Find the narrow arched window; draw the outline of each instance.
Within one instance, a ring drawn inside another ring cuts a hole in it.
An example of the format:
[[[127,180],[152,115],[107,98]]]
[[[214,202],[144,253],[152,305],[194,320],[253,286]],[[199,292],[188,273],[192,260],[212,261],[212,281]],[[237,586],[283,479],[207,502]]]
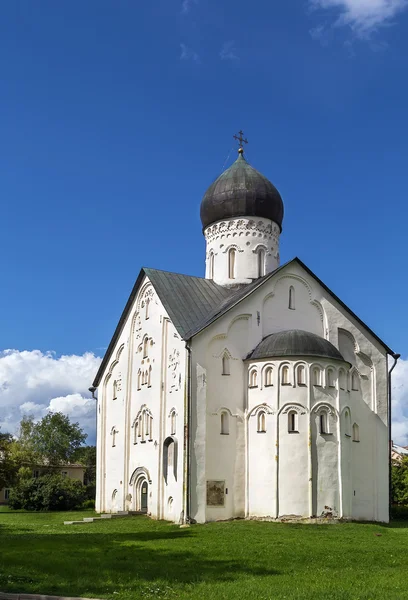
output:
[[[265,274],[265,251],[264,249],[260,249],[258,253],[258,277],[263,277]]]
[[[152,367],[150,364],[148,372],[148,379],[147,381],[148,387],[151,387],[151,377]]]
[[[113,400],[116,400],[117,398],[117,382],[115,379],[113,382]]]
[[[228,435],[229,433],[229,416],[227,412],[225,411],[224,410],[221,414],[221,434],[224,435]]]
[[[236,264],[235,266],[236,260],[236,252],[235,248],[230,248],[229,252],[228,253],[228,271],[229,279],[235,279],[235,270]]]
[[[137,385],[137,389],[140,390],[141,388],[141,373],[140,368],[138,372]]]
[[[306,385],[306,373],[304,365],[299,365],[297,368],[297,383],[299,386],[303,386]]]
[[[148,356],[148,347],[149,339],[147,337],[144,339],[143,346],[143,358],[147,358]]]
[[[345,434],[347,437],[351,437],[351,430],[350,432],[351,423],[350,414],[348,410],[346,410],[344,414],[344,430]]]
[[[141,416],[141,441],[143,442],[145,441],[146,427],[146,425],[144,411]]]
[[[319,368],[315,367],[314,369],[313,367],[313,385],[317,386],[321,386],[321,371]]]
[[[168,447],[167,461],[167,465],[168,467],[172,467],[174,462],[174,442],[171,442]]]
[[[360,440],[359,432],[359,428],[358,424],[354,423],[353,426],[352,430],[353,432],[353,438],[352,438],[354,442],[359,442]]]
[[[329,433],[328,426],[328,415],[326,411],[320,413],[320,433],[323,434],[327,434]]]
[[[289,377],[289,368],[288,366],[284,366],[282,369],[281,373],[282,375],[282,385],[288,385],[290,384]]]
[[[290,310],[295,310],[295,290],[293,286],[290,286],[289,291],[289,306],[288,306]]]
[[[354,391],[358,391],[359,389],[359,379],[358,374],[354,371],[352,374],[352,390]]]
[[[137,441],[138,435],[138,424],[139,426],[138,420],[135,420],[134,425],[134,436],[133,443],[136,444],[137,444],[138,440]]]
[[[142,419],[142,415],[139,415],[138,422],[138,437],[142,437],[143,424]]]
[[[228,354],[225,353],[222,358],[222,375],[230,375],[230,360]]]
[[[149,441],[152,441],[153,439],[153,418],[151,415],[149,419],[150,420],[149,437]]]
[[[145,303],[145,318],[146,320],[149,319],[149,311],[150,299],[148,298]]]
[[[334,370],[330,368],[327,372],[327,381],[328,387],[334,388],[336,384],[335,378],[335,374]]]
[[[213,279],[214,277],[214,253],[212,252],[210,252],[209,259],[209,279]]]
[[[259,411],[257,419],[258,433],[262,433],[266,432],[266,415],[264,411]]]
[[[255,369],[251,371],[250,376],[250,387],[257,387],[257,372]]]
[[[340,368],[339,373],[339,385],[340,389],[345,390],[347,386],[346,384],[347,384],[346,374],[344,370]]]
[[[288,429],[289,433],[293,433],[298,432],[298,427],[297,422],[298,416],[296,411],[293,410],[288,413]]]
[[[174,411],[172,411],[171,416],[171,433],[172,435],[176,434],[176,412]]]
[[[112,447],[115,447],[116,445],[116,436],[118,432],[116,430],[114,426],[111,431],[112,441]]]
[[[265,386],[272,386],[273,384],[272,377],[273,379],[273,371],[272,367],[267,367],[267,368],[265,371]]]

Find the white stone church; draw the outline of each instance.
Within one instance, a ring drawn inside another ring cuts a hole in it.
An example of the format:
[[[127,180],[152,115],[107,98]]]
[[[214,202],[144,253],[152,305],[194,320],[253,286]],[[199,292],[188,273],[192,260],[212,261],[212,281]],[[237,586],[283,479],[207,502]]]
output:
[[[178,522],[203,522],[233,518],[332,515],[345,518],[388,521],[388,355],[395,355],[298,257],[280,266],[279,245],[284,210],[281,196],[269,180],[249,165],[240,146],[238,158],[207,190],[201,204],[201,217],[206,244],[205,279],[142,267],[94,382],[98,392],[97,467],[97,510],[112,512],[127,510],[148,512],[152,517]]]

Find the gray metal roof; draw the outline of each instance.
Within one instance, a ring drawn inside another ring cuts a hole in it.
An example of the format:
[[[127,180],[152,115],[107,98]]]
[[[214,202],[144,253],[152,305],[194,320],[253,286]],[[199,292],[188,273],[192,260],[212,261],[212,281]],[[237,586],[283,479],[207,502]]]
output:
[[[144,271],[152,283],[172,322],[183,339],[189,339],[191,331],[195,329],[199,323],[204,322],[215,306],[221,306],[236,293],[232,290],[216,284],[211,280],[169,272],[146,268]]]
[[[96,376],[93,385],[97,388],[104,371],[109,361],[145,275],[149,277],[170,317],[180,335],[184,340],[188,340],[211,324],[291,263],[297,263],[304,269],[353,317],[382,345],[389,354],[394,355],[393,351],[314,274],[300,259],[295,258],[274,271],[250,284],[228,288],[217,285],[211,280],[152,269],[142,268],[132,290]]]
[[[336,347],[329,341],[313,333],[301,330],[287,330],[274,333],[264,338],[258,345],[246,358],[251,360],[276,357],[286,357],[309,356],[334,359],[344,361],[344,359]]]

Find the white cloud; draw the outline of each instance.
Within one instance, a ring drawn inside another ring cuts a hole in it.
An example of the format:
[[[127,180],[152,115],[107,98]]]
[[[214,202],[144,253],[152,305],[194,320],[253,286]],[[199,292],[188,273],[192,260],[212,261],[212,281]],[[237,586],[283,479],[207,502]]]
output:
[[[223,60],[238,60],[239,57],[238,57],[234,41],[228,41],[223,44],[223,45],[220,52],[220,58]]]
[[[0,353],[0,426],[3,431],[16,432],[22,415],[33,415],[35,419],[39,419],[49,411],[60,411],[70,416],[72,420],[79,423],[89,435],[89,442],[93,442],[95,437],[95,401],[90,398],[89,388],[95,376],[102,359],[91,353],[86,353],[81,356],[75,355],[56,357],[53,352],[43,353],[38,350],[28,351],[6,350]]]
[[[392,438],[395,443],[404,446],[408,445],[408,359],[404,360],[400,359],[395,369],[392,374]]]
[[[182,14],[187,14],[191,9],[193,5],[197,5],[198,4],[198,0],[183,0],[181,10]]]
[[[182,43],[181,45],[180,43],[181,50],[180,60],[191,60],[195,62],[199,62],[199,55],[193,50]]]
[[[389,24],[394,17],[408,6],[408,0],[309,0],[311,8],[332,9],[340,13],[337,17],[334,23],[337,26],[349,26],[358,37],[369,37],[372,32],[385,25]],[[312,30],[313,31],[318,31],[319,27]]]

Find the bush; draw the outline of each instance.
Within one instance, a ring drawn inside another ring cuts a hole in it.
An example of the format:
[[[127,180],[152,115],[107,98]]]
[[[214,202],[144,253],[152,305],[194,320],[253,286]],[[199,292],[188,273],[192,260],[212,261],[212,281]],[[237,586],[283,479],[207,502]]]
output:
[[[84,501],[82,505],[82,508],[86,510],[89,509],[95,509],[95,500],[93,499],[88,499]]]
[[[396,520],[408,520],[408,506],[393,505],[391,508],[391,519]]]
[[[86,496],[86,489],[80,481],[73,480],[56,474],[47,474],[36,479],[23,479],[10,491],[9,506],[14,509],[23,509],[33,511],[61,511],[70,510],[81,508]]]

